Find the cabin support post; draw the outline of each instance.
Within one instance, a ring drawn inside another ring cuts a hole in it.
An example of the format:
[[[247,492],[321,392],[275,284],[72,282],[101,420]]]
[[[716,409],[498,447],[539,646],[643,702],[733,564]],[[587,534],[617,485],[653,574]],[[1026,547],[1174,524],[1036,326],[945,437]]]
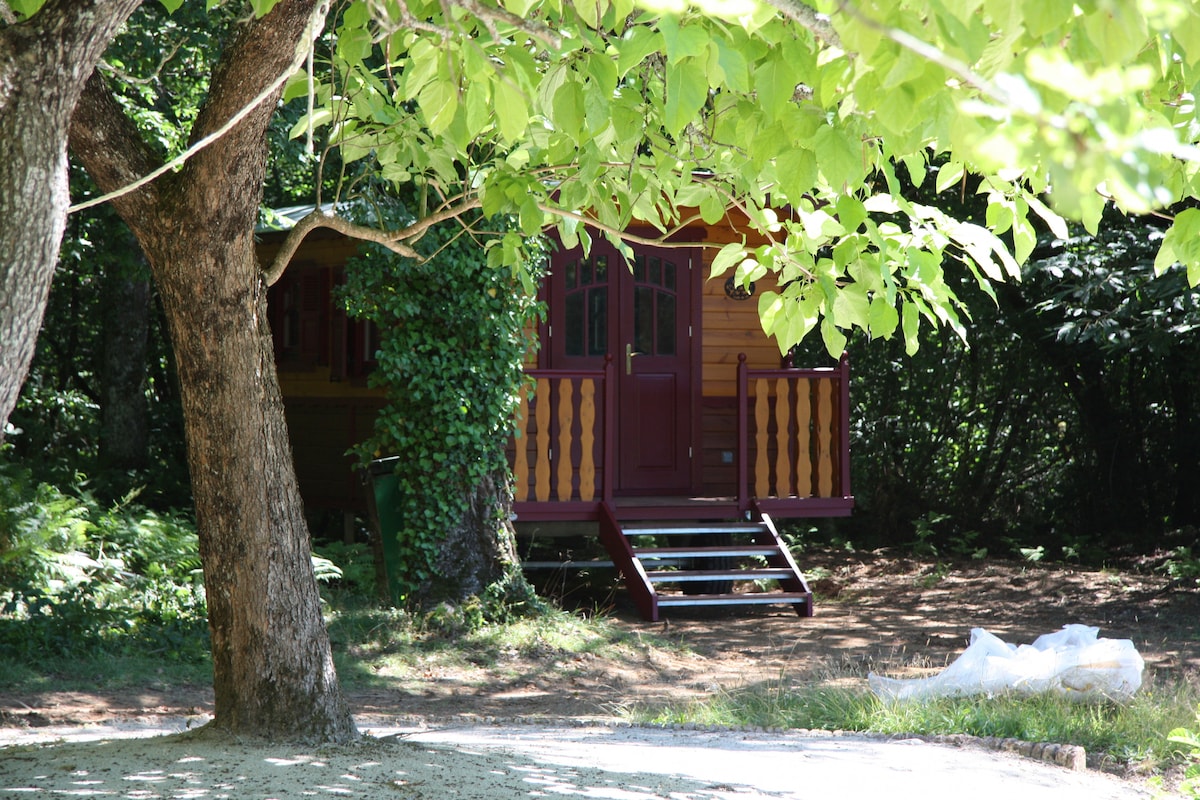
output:
[[[614,495],[616,451],[615,442],[616,423],[615,418],[616,397],[615,392],[615,368],[612,353],[605,356],[604,375],[604,402],[603,485],[602,494],[603,502],[608,508],[612,506]]]
[[[737,490],[736,494],[739,512],[744,514],[750,507],[748,484],[748,376],[747,357],[745,353],[739,353],[737,371],[737,419],[736,424],[737,446]]]
[[[842,497],[850,497],[850,447],[849,442],[850,436],[849,413],[850,404],[849,393],[849,361],[847,352],[843,352],[839,361],[840,384],[839,401],[839,445],[840,477],[839,492]]]

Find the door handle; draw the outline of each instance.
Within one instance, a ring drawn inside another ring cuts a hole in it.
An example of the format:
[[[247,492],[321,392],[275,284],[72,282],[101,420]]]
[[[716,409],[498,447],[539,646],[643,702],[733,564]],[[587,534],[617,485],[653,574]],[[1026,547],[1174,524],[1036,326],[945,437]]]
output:
[[[626,374],[630,376],[632,369],[632,359],[636,356],[642,355],[642,353],[633,351],[631,344],[626,344]]]

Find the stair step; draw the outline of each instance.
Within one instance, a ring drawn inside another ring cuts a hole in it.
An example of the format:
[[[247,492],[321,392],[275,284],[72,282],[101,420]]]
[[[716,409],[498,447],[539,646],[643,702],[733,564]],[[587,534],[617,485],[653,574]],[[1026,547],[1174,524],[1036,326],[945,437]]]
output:
[[[669,536],[714,534],[723,535],[746,534],[758,533],[764,530],[764,526],[759,523],[645,523],[641,524],[629,524],[622,526],[626,536],[647,536],[656,535]]]
[[[733,545],[729,546],[667,547],[658,548],[638,547],[633,548],[634,555],[641,559],[682,558],[730,557],[757,556],[770,556],[780,552],[778,547],[771,545]]]
[[[686,570],[664,571],[650,571],[646,573],[647,579],[652,582],[682,582],[716,580],[765,580],[770,579],[777,580],[794,577],[794,573],[788,569],[751,569],[735,570]]]
[[[687,595],[658,595],[657,602],[659,607],[710,606],[731,605],[754,605],[811,603],[811,595],[807,593],[766,592],[762,593],[736,594]]]

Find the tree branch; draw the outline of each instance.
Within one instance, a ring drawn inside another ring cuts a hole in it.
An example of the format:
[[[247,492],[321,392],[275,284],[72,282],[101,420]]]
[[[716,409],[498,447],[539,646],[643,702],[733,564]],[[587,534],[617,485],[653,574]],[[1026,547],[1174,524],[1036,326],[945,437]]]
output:
[[[526,33],[556,51],[562,47],[561,37],[553,30],[537,21],[526,19],[503,8],[485,6],[475,0],[448,0],[447,4],[466,10],[481,22],[495,41],[499,41],[503,38],[495,26],[498,21]],[[369,0],[368,5],[371,16],[383,34],[373,38],[378,42],[400,29],[412,29],[436,34],[446,39],[454,39],[455,31],[431,23],[412,14],[404,2],[399,3],[398,18],[393,18],[397,8],[386,6],[378,0]],[[448,20],[453,16],[445,9],[444,17]]]
[[[784,16],[796,22],[813,33],[816,37],[832,47],[841,48],[840,38],[827,15],[821,14],[810,6],[800,0],[764,0],[770,5],[784,14]]]
[[[0,20],[7,25],[13,25],[17,23],[17,18],[15,14],[12,10],[7,0],[0,0]]]
[[[665,248],[720,247],[724,245],[692,241],[684,242],[673,242],[667,241],[670,237],[687,228],[690,223],[699,218],[698,215],[680,221],[675,227],[658,237],[646,237],[630,233],[628,230],[616,228],[600,222],[594,218],[540,203],[537,207],[544,213],[566,219],[572,219],[603,232],[617,237],[624,241],[632,243]]]
[[[96,206],[136,191],[164,174],[180,167],[195,155],[224,136],[279,90],[288,79],[304,65],[312,46],[312,36],[307,35],[299,40],[292,59],[276,78],[268,83],[260,92],[229,116],[223,124],[193,143],[179,155],[139,178],[103,195],[69,207],[68,214]],[[324,4],[319,4],[320,10],[310,22],[310,32],[324,16]]]
[[[386,230],[367,225],[357,224],[336,215],[327,213],[318,208],[299,221],[288,233],[278,253],[270,266],[262,275],[267,286],[271,286],[279,280],[300,245],[309,232],[321,227],[329,228],[349,237],[380,244],[402,256],[421,261],[425,258],[405,242],[418,238],[434,225],[458,217],[481,206],[481,200],[477,197],[470,197],[455,205],[426,216],[401,229]]]
[[[69,140],[69,146],[102,192],[109,188],[126,186],[155,168],[161,161],[147,145],[134,124],[117,103],[98,70],[89,79],[72,116]],[[136,218],[157,202],[157,189],[141,193],[121,192],[112,195],[118,210],[126,219]]]

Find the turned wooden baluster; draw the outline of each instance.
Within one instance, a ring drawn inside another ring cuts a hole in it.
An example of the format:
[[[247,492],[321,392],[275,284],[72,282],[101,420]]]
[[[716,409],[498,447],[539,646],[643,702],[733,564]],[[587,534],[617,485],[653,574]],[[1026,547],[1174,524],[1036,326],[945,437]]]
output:
[[[515,481],[514,500],[519,501],[524,501],[528,498],[529,490],[529,470],[527,453],[529,420],[528,385],[523,383],[519,391],[519,405],[516,421],[517,425],[514,438],[515,448],[514,473]]]
[[[811,446],[810,433],[812,422],[811,395],[811,383],[809,379],[797,379],[797,432],[796,441],[797,497],[813,496]]]
[[[790,417],[792,409],[789,390],[791,381],[787,377],[776,379],[775,402],[776,446],[776,468],[774,496],[785,497],[791,494],[791,481],[789,451]]]
[[[590,501],[595,497],[596,481],[596,471],[594,459],[595,423],[596,414],[594,397],[595,393],[594,379],[584,379],[581,384],[580,416],[581,426],[580,441],[581,445],[580,484],[579,489],[581,500]]]
[[[535,468],[535,497],[540,502],[548,501],[550,494],[550,462],[549,458],[550,442],[549,422],[550,416],[549,381],[545,379],[538,379],[535,397],[535,418],[537,423],[536,442],[537,442]]]
[[[558,440],[557,496],[560,501],[570,500],[573,495],[572,481],[573,477],[572,450],[572,432],[574,417],[573,388],[573,380],[565,379],[560,382],[558,405],[558,423],[559,429]]]
[[[832,497],[833,480],[833,462],[831,446],[832,430],[832,380],[823,377],[818,383],[817,439],[818,443],[818,497]]]
[[[769,400],[768,395],[768,380],[759,378],[755,383],[755,433],[756,453],[755,476],[755,494],[759,497],[769,496],[768,423]]]

